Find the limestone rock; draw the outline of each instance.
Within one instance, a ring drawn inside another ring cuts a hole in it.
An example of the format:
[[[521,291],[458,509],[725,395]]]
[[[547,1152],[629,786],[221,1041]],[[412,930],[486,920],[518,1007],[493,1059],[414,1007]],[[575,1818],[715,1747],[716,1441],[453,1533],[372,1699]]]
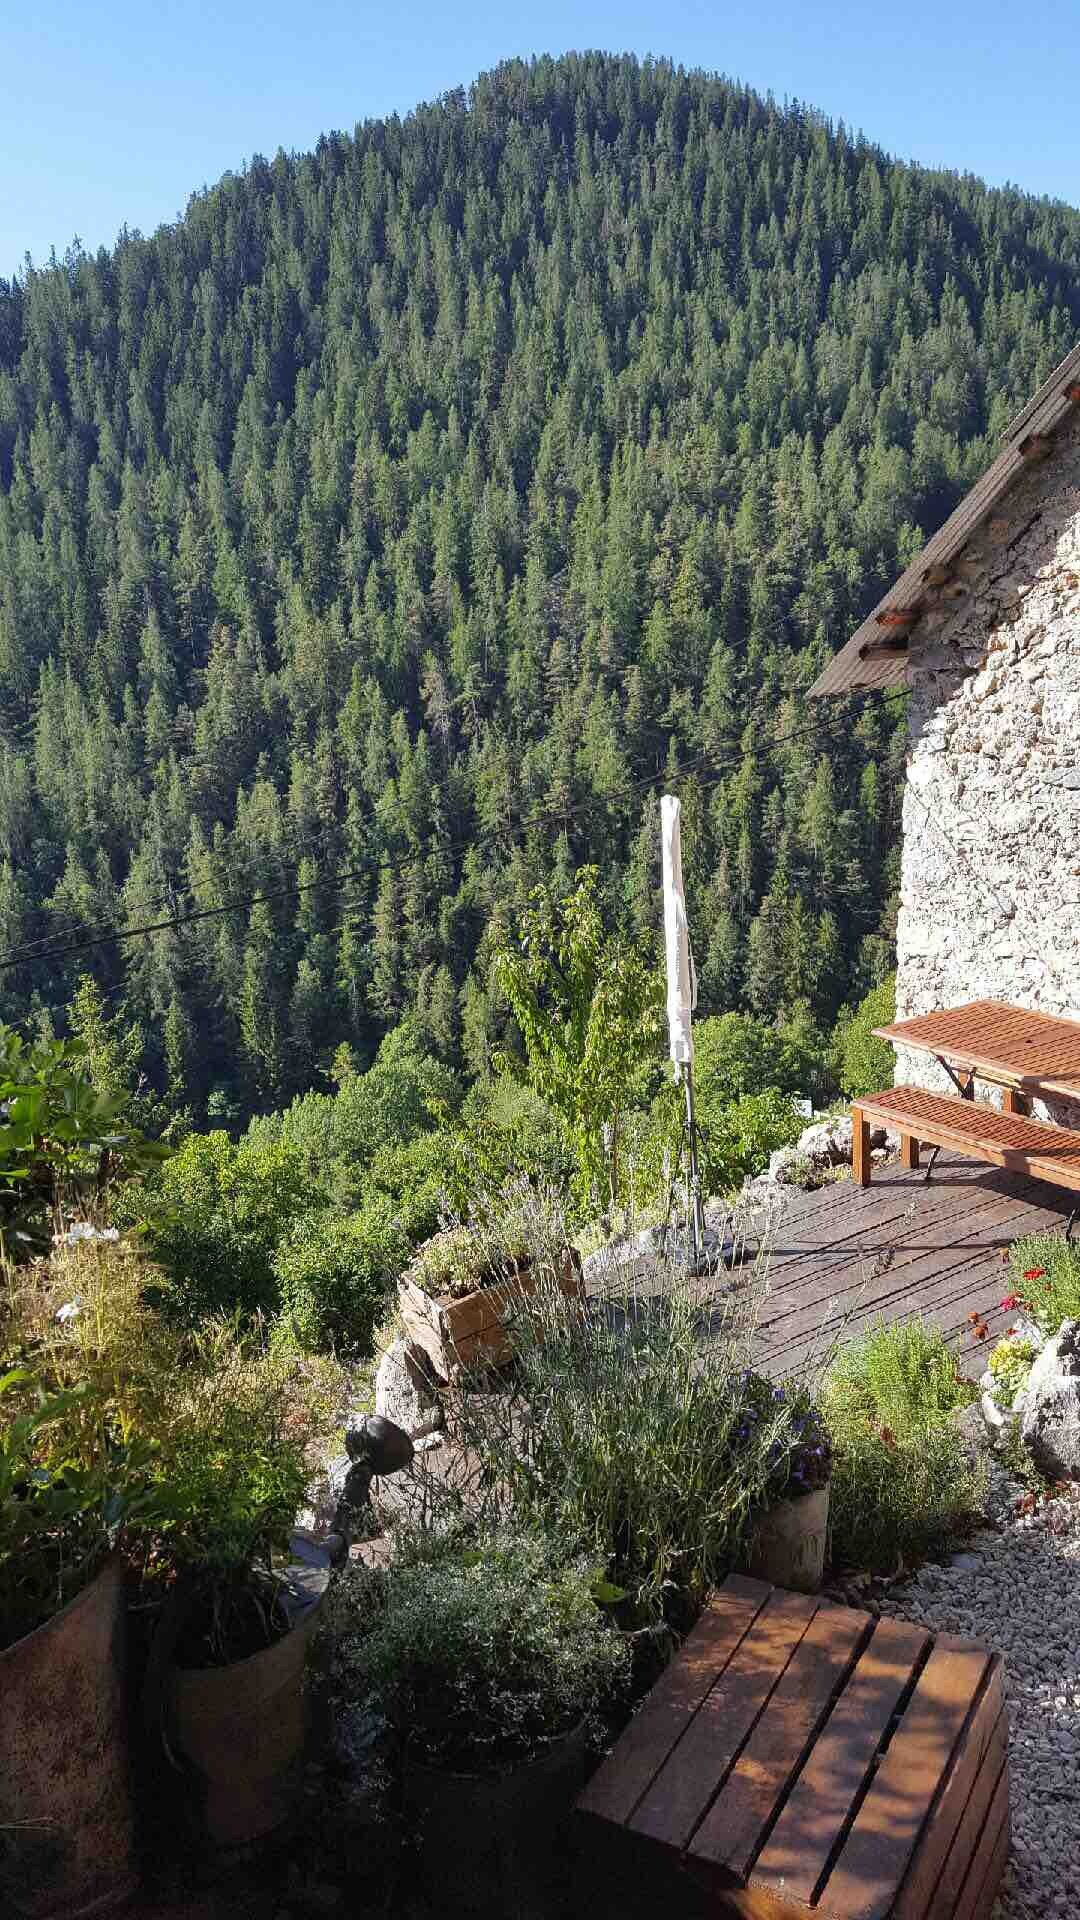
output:
[[[309,1531],[319,1538],[333,1528],[348,1476],[353,1464],[347,1452],[323,1462],[308,1488],[305,1505],[297,1515],[296,1524],[298,1528]]]
[[[438,1412],[438,1398],[426,1361],[409,1342],[399,1337],[393,1341],[381,1359],[375,1378],[375,1407],[378,1414],[392,1421],[410,1435],[432,1431],[432,1416]]]
[[[1042,1471],[1052,1478],[1080,1478],[1080,1320],[1065,1320],[1056,1336],[1047,1342],[1034,1363],[1028,1381],[1021,1429],[1022,1437]]]

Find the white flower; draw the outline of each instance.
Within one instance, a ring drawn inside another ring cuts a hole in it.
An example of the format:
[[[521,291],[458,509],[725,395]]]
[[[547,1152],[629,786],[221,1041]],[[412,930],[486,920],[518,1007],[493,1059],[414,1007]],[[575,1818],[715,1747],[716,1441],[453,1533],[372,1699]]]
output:
[[[59,1244],[73,1248],[81,1243],[117,1242],[120,1236],[116,1228],[97,1229],[91,1223],[83,1221],[74,1223],[60,1238]]]
[[[62,1324],[66,1324],[77,1319],[83,1311],[84,1299],[82,1295],[76,1295],[72,1300],[62,1305],[55,1314],[56,1321]]]

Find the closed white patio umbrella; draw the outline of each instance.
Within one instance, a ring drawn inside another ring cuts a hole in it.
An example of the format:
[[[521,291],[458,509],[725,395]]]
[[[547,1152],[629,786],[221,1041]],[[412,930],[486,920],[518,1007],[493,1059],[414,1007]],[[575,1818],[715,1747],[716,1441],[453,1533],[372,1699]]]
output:
[[[689,1184],[689,1219],[695,1261],[703,1255],[705,1236],[693,1091],[693,1044],[692,1019],[697,997],[697,985],[690,942],[682,870],[681,845],[681,803],[676,796],[664,795],[661,801],[661,831],[669,1051],[676,1070],[676,1078],[684,1084],[690,1169]]]

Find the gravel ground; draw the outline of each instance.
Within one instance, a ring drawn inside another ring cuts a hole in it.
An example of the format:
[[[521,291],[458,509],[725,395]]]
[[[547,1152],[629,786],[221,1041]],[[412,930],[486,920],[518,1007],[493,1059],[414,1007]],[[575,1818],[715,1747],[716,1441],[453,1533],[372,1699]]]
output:
[[[884,1610],[931,1628],[981,1640],[1004,1654],[1010,1729],[1012,1857],[993,1920],[1044,1920],[1044,1916],[1080,1916],[1080,1488],[1027,1516],[1009,1520],[1000,1533],[983,1533],[946,1567],[926,1567],[913,1581],[892,1591],[882,1604]]]

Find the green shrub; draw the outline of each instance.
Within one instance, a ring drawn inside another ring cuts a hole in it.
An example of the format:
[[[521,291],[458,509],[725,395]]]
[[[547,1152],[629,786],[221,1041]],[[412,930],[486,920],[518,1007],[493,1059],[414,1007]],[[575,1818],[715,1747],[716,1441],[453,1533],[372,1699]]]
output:
[[[415,1245],[431,1237],[442,1223],[458,1179],[459,1157],[456,1132],[448,1127],[437,1132],[422,1134],[405,1144],[386,1146],[374,1155],[363,1186],[365,1208],[378,1199],[393,1211],[408,1242]]]
[[[805,1123],[786,1094],[770,1088],[727,1101],[708,1092],[697,1100],[699,1152],[703,1189],[707,1196],[735,1194],[745,1178],[763,1172],[774,1149],[796,1143]],[[682,1128],[683,1092],[671,1085],[655,1100],[648,1116],[641,1116],[628,1131],[620,1197],[632,1211],[666,1206],[672,1171],[676,1166]]]
[[[895,1063],[894,1051],[888,1043],[874,1037],[872,1029],[887,1024],[896,1018],[896,977],[894,973],[869,992],[854,1011],[842,1015],[834,1031],[832,1046],[836,1079],[843,1093],[851,1099],[878,1091],[893,1084]]]
[[[408,1255],[408,1242],[386,1201],[375,1199],[366,1208],[344,1217],[320,1211],[303,1215],[293,1223],[274,1255],[273,1268],[280,1295],[282,1329],[305,1351],[331,1350],[354,1355],[370,1354],[374,1335]]]
[[[825,1074],[826,1040],[809,1022],[776,1026],[746,1014],[733,1012],[705,1019],[694,1028],[694,1079],[699,1100],[715,1112],[743,1095],[755,1095],[774,1088],[782,1093],[812,1095]]]
[[[835,1451],[830,1508],[831,1557],[834,1566],[887,1573],[946,1548],[969,1533],[985,1497],[985,1473],[973,1463],[965,1438],[951,1415],[973,1397],[974,1390],[959,1376],[954,1356],[940,1333],[913,1321],[875,1328],[841,1353],[824,1383],[823,1404]]]
[[[885,1425],[901,1436],[940,1422],[974,1398],[976,1389],[961,1375],[953,1349],[939,1329],[916,1319],[878,1324],[841,1350],[830,1371],[828,1392],[857,1414]]]
[[[338,1691],[348,1699],[373,1703],[420,1761],[471,1772],[495,1772],[529,1758],[549,1740],[574,1728],[628,1688],[627,1642],[605,1622],[593,1598],[589,1566],[554,1567],[536,1539],[512,1536],[436,1552],[433,1558],[376,1572],[357,1569],[342,1576],[334,1600],[335,1678]]]
[[[1063,1320],[1080,1317],[1080,1247],[1066,1241],[1061,1234],[1040,1234],[1019,1239],[1011,1245],[1009,1261],[1011,1293],[1007,1296],[1009,1306],[1023,1309],[1048,1338],[1057,1334]]]
[[[148,1230],[151,1249],[170,1280],[166,1303],[170,1311],[192,1324],[211,1313],[274,1314],[278,1305],[278,1284],[273,1253],[295,1216],[311,1209],[312,1197],[301,1154],[286,1142],[245,1141],[236,1146],[223,1131],[190,1135],[163,1169]]]
[[[283,1144],[297,1152],[313,1189],[344,1210],[364,1203],[373,1162],[386,1152],[401,1148],[421,1135],[433,1133],[456,1113],[461,1097],[461,1086],[453,1072],[424,1052],[411,1025],[407,1021],[385,1037],[369,1071],[347,1077],[335,1094],[308,1093],[295,1100],[284,1112],[253,1120],[244,1139],[251,1144]]]

